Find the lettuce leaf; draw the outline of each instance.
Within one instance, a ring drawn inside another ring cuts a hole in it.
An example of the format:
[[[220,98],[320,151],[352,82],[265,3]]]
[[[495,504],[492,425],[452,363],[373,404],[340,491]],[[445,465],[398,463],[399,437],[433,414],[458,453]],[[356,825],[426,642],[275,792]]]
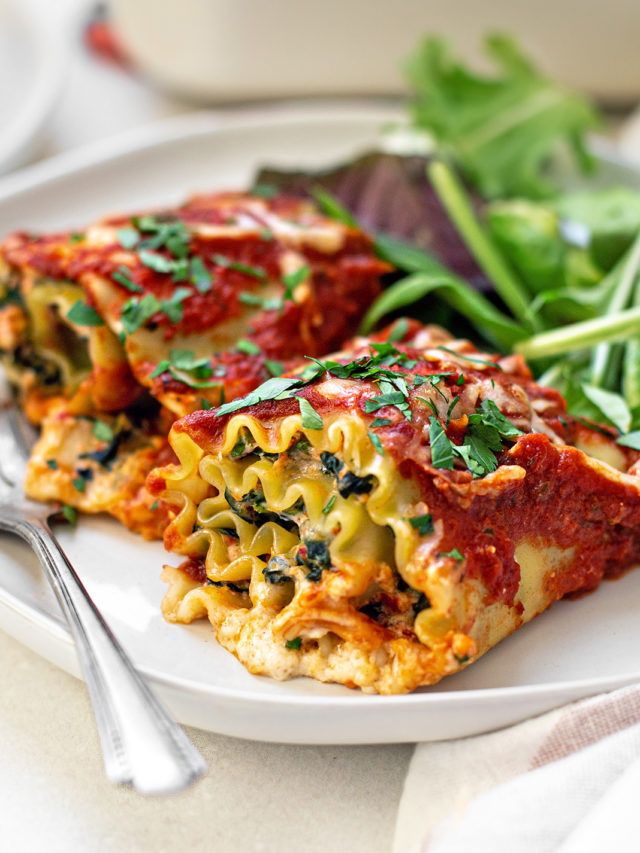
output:
[[[442,39],[427,38],[408,62],[406,72],[413,91],[411,110],[414,125],[434,138],[440,154],[448,154],[485,199],[521,196],[533,199],[552,194],[554,187],[543,171],[560,143],[568,145],[582,170],[587,171],[594,165],[582,142],[585,132],[598,126],[599,120],[592,106],[581,96],[567,91],[541,74],[522,53],[514,40],[503,35],[490,35],[485,42],[486,53],[498,68],[497,76],[484,76],[466,67],[455,57]]]

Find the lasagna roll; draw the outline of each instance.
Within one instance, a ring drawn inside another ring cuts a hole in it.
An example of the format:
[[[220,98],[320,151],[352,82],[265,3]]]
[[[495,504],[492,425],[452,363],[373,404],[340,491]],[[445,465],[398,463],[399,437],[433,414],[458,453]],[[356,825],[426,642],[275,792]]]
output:
[[[572,420],[559,393],[537,385],[521,357],[487,355],[433,327],[402,321],[375,339],[358,339],[340,353],[262,385],[250,395],[218,409],[191,414],[173,424],[169,439],[179,461],[152,472],[149,489],[173,506],[176,516],[164,535],[167,549],[186,558],[180,567],[163,569],[168,588],[162,607],[167,620],[183,623],[208,616],[220,642],[252,672],[283,679],[300,675],[383,693],[400,693],[433,683],[464,667],[564,595],[595,588],[604,576],[616,576],[640,559],[640,492],[631,468],[638,454],[615,444],[615,431]]]
[[[40,235],[22,232],[8,236],[0,247],[0,356],[28,417],[44,431],[26,484],[30,496],[40,499],[57,498],[88,512],[126,503],[112,470],[128,471],[127,490],[143,490],[149,462],[166,449],[166,431],[158,433],[153,425],[239,396],[295,364],[304,355],[321,355],[341,345],[378,293],[380,276],[391,268],[374,256],[369,238],[357,229],[323,217],[312,203],[282,196],[221,193],[193,198],[179,208],[105,219],[81,232]],[[120,440],[109,470],[99,469],[81,491],[74,489],[94,439],[80,441],[75,458],[70,449],[88,417],[136,440]],[[130,527],[139,528],[138,514],[132,513]]]

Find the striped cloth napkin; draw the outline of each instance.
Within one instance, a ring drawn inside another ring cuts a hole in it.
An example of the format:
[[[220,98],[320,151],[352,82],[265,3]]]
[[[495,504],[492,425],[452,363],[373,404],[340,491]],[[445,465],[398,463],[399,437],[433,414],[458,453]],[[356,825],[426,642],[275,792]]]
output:
[[[617,851],[640,851],[640,686],[632,686],[574,703],[503,730],[471,738],[418,745],[409,768],[396,825],[394,853],[494,853],[501,850],[510,853],[584,853],[613,849]]]

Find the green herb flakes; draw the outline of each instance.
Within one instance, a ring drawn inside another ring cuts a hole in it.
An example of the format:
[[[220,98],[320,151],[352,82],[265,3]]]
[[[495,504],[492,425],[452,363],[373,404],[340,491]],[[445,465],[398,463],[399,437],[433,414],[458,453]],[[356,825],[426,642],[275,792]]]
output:
[[[400,318],[394,325],[387,339],[388,342],[397,342],[402,340],[406,336],[409,326],[408,320],[405,318]]]
[[[249,355],[259,355],[261,351],[260,347],[252,341],[245,338],[242,338],[237,341],[236,348],[239,351]]]
[[[322,515],[328,515],[335,503],[338,495],[333,495],[328,501],[322,510]]]
[[[371,431],[368,431],[368,435],[373,445],[378,453],[383,456],[385,455],[384,449],[382,445],[381,441],[378,435]]]
[[[77,513],[76,509],[72,507],[67,505],[62,505],[61,512],[63,516],[72,527],[75,527],[77,524]]]
[[[77,300],[66,315],[67,319],[76,325],[88,327],[99,327],[104,325],[104,321],[95,309],[81,300]]]
[[[286,641],[286,648],[294,650],[299,650],[301,646],[302,641],[302,637],[298,637],[292,640]]]
[[[318,430],[323,428],[323,422],[322,418],[305,398],[298,397],[299,406],[302,417],[302,427],[313,430]]]
[[[464,560],[464,556],[457,548],[453,548],[453,549],[447,552],[438,552],[437,557],[444,557],[453,558],[457,562]]]
[[[434,531],[434,527],[431,513],[410,518],[409,522],[412,527],[417,530],[420,536],[426,536],[431,535]]]
[[[119,245],[126,249],[132,249],[136,246],[140,239],[140,233],[137,229],[129,227],[118,229],[116,235]]]
[[[110,425],[103,421],[96,419],[93,424],[92,431],[95,438],[100,441],[107,442],[111,442],[114,437],[114,433]]]

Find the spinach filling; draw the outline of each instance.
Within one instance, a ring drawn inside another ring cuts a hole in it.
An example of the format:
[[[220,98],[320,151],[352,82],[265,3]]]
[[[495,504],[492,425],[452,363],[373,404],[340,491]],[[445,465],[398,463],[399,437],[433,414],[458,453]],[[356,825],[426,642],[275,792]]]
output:
[[[304,539],[296,555],[296,561],[298,565],[303,566],[306,570],[307,579],[312,582],[316,582],[320,581],[323,570],[331,568],[331,557],[329,551],[328,543],[322,539]]]
[[[241,586],[233,582],[227,581],[216,581],[211,579],[207,579],[207,584],[216,587],[220,588],[225,587],[232,591],[239,593],[248,593],[248,584]]]
[[[103,467],[109,469],[111,464],[115,459],[121,444],[131,437],[131,431],[127,430],[122,430],[119,432],[115,433],[111,439],[105,447],[98,450],[81,454],[79,458],[93,460]]]
[[[371,475],[360,477],[349,471],[344,469],[344,463],[331,453],[324,451],[320,455],[323,472],[331,475],[335,477],[338,491],[342,498],[346,498],[353,494],[368,494],[373,489],[375,482],[375,477]]]
[[[290,563],[286,558],[279,556],[274,556],[269,561],[267,565],[263,570],[263,575],[266,581],[271,584],[282,584],[293,579],[287,574],[291,567]]]
[[[44,386],[56,386],[62,384],[62,375],[59,366],[41,356],[29,345],[21,345],[14,350],[12,356],[12,363],[19,367],[30,370],[36,375],[40,383]]]
[[[285,512],[273,512],[267,509],[263,492],[256,489],[252,490],[240,498],[235,499],[228,488],[225,488],[225,498],[232,512],[242,519],[252,524],[259,525],[269,522],[274,522],[290,532],[296,530],[298,526],[290,516],[304,511],[304,503],[301,497]]]

